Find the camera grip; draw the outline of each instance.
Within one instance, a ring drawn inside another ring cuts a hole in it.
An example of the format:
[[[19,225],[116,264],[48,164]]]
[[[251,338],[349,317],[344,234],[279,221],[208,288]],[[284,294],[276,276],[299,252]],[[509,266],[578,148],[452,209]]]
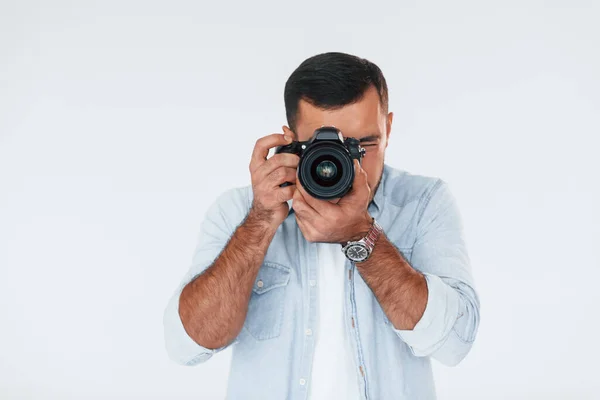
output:
[[[288,153],[295,154],[299,155],[299,151],[298,142],[294,141],[288,145],[280,146],[276,147],[275,154],[282,153]],[[280,183],[279,187],[286,187],[291,185],[293,184],[289,182],[285,182],[281,184]]]

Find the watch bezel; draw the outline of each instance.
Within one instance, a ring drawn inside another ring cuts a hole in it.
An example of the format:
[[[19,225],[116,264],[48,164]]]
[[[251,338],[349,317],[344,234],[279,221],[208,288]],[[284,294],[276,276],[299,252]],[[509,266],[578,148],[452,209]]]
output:
[[[373,218],[371,227],[367,234],[362,238],[356,241],[350,241],[343,245],[341,250],[344,254],[346,258],[355,263],[360,262],[366,261],[370,256],[372,252],[376,242],[383,231],[383,229],[379,223]],[[362,247],[366,249],[367,255],[363,258],[359,259],[355,259],[351,258],[348,254],[348,250],[354,246],[358,246]]]
[[[350,261],[355,262],[360,262],[366,260],[370,255],[371,251],[370,247],[365,244],[362,240],[348,243],[344,246],[342,250],[344,254]],[[359,259],[355,259],[350,256],[349,257],[348,251],[355,246],[361,247],[366,250],[367,255],[363,258]]]

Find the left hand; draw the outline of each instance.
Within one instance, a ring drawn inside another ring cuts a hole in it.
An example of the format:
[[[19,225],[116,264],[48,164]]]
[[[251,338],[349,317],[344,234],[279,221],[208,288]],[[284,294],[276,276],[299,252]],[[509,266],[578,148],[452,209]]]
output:
[[[340,243],[345,245],[347,241],[358,240],[366,235],[371,226],[372,218],[367,211],[371,195],[371,190],[368,184],[367,175],[357,160],[353,159],[355,176],[351,190],[335,204],[325,200],[316,199],[306,192],[298,180],[294,194],[292,204],[298,225],[306,240],[310,242]]]

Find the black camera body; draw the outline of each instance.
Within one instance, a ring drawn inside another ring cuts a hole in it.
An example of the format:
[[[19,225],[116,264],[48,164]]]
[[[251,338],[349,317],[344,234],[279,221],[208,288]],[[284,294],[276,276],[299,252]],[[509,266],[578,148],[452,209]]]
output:
[[[312,137],[306,141],[296,141],[284,146],[279,146],[275,149],[275,153],[288,153],[297,154],[300,158],[298,166],[298,178],[301,184],[310,195],[316,198],[327,200],[341,197],[351,190],[355,175],[354,170],[353,159],[357,159],[361,165],[365,150],[355,138],[344,138],[340,130],[331,126],[325,126],[315,130]],[[289,186],[290,182],[284,182],[280,187]]]

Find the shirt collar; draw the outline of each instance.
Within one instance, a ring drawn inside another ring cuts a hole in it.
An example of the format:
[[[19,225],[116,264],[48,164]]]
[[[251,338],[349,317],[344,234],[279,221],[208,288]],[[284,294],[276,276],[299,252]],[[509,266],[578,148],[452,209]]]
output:
[[[379,213],[381,213],[383,207],[384,201],[384,189],[386,178],[389,172],[387,164],[383,163],[383,169],[379,185],[375,194],[373,198],[372,203],[376,208]]]

